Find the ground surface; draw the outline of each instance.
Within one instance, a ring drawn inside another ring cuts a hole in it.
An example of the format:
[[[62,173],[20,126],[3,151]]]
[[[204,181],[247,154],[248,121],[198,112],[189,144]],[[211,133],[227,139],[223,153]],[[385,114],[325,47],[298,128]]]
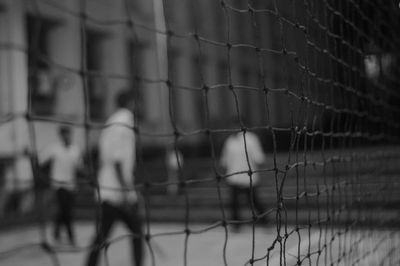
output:
[[[187,247],[187,265],[193,266],[212,265],[225,265],[223,257],[225,238],[227,243],[225,254],[227,265],[245,265],[252,257],[253,249],[255,259],[264,258],[253,265],[295,265],[298,259],[302,260],[302,265],[329,265],[332,260],[335,265],[347,265],[354,262],[358,265],[378,265],[382,260],[387,265],[397,265],[399,258],[400,235],[398,231],[387,230],[371,231],[363,229],[346,232],[338,227],[333,230],[321,231],[317,229],[300,229],[299,234],[295,232],[289,233],[292,228],[288,228],[289,235],[286,240],[283,261],[279,255],[280,247],[278,242],[271,250],[268,261],[264,257],[276,238],[277,234],[276,227],[272,225],[265,227],[255,228],[253,241],[253,232],[252,227],[245,227],[239,232],[233,232],[230,228],[226,234],[224,228],[220,226],[213,228],[203,224],[190,225],[191,232],[185,245],[184,224],[162,224],[158,223],[150,225],[149,229],[152,236],[151,245],[154,254],[153,259],[150,251],[146,247],[145,260],[145,266],[151,265],[174,266],[185,265],[185,246]],[[83,265],[88,251],[87,247],[94,231],[94,226],[87,222],[79,222],[76,226],[78,248],[71,248],[64,244],[55,246],[55,256],[50,256],[40,245],[43,233],[37,226],[27,226],[13,229],[6,232],[0,232],[0,266],[21,266],[25,265],[36,266],[58,265],[65,266]],[[106,256],[102,255],[102,259],[108,257],[108,264],[103,260],[102,265],[110,265],[117,266],[130,265],[129,238],[124,227],[118,224],[112,234],[112,242]],[[50,228],[46,228],[46,236],[51,244]],[[327,243],[327,248],[322,247]]]

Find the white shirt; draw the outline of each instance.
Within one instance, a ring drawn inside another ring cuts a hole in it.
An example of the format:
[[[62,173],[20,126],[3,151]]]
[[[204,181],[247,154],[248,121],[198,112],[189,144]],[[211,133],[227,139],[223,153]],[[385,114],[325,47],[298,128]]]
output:
[[[226,168],[226,174],[231,175],[227,179],[228,184],[244,187],[250,187],[250,178],[248,174],[250,167],[252,171],[257,170],[257,165],[263,163],[266,159],[259,140],[255,134],[247,131],[245,135],[246,141],[246,147],[245,144],[243,131],[230,136],[224,144],[222,151],[220,162],[222,166]],[[252,184],[255,185],[259,182],[259,177],[258,173],[252,173]],[[248,156],[248,160],[247,162],[246,150]],[[237,173],[242,172],[244,173]]]
[[[179,167],[183,167],[183,157],[182,153],[178,150],[177,151],[173,150],[168,150],[166,156],[166,161],[167,169],[176,171],[177,169],[178,171]]]
[[[134,122],[132,112],[127,109],[121,108],[116,111],[107,121],[105,127],[101,133],[99,142],[100,162],[100,168],[98,177],[100,193],[100,197],[102,201],[107,201],[118,204],[124,201],[122,190],[130,189],[128,193],[127,192],[128,199],[131,203],[135,203],[137,200],[137,195],[134,189],[134,179],[133,172],[135,164],[135,137],[133,129]],[[115,167],[116,163],[121,164],[122,177],[128,187],[122,187],[118,179]]]
[[[40,160],[42,164],[50,160],[51,160],[50,173],[50,177],[52,181],[52,186],[56,188],[74,189],[76,185],[76,171],[81,162],[81,153],[77,145],[72,144],[67,147],[60,142],[53,145],[45,152]]]

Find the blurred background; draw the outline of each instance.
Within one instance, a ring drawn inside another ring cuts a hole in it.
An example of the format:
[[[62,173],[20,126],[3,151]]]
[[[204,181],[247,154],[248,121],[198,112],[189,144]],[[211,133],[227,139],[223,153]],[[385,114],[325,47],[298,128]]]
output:
[[[306,225],[338,213],[336,223],[346,225],[354,222],[388,226],[399,225],[399,145],[400,136],[399,45],[400,13],[396,1],[292,0],[163,1],[99,0],[0,0],[0,187],[1,193],[32,191],[32,196],[22,201],[16,193],[10,201],[1,198],[0,227],[5,228],[18,224],[29,224],[48,219],[46,192],[51,188],[48,168],[38,166],[33,159],[56,140],[59,125],[64,124],[73,127],[73,137],[84,153],[85,169],[78,177],[76,216],[78,220],[95,221],[94,183],[98,164],[98,138],[104,122],[115,109],[114,98],[120,90],[129,89],[135,94],[135,128],[137,143],[136,183],[144,198],[146,220],[153,222],[193,222],[212,223],[221,220],[229,198],[226,184],[220,180],[219,158],[224,141],[233,132],[244,129],[254,132],[259,138],[268,157],[261,173],[260,195],[274,224]],[[179,184],[184,193],[170,196],[167,192],[169,184],[167,176],[166,150],[171,144],[182,153],[184,161],[179,170],[181,178]],[[285,218],[277,219],[281,204],[285,207]],[[251,220],[251,211],[243,207],[243,211]],[[319,196],[304,197],[304,193],[314,193]]]
[[[275,127],[276,151],[288,151],[293,127],[307,127],[309,131],[369,134],[373,137],[386,134],[376,139],[348,138],[356,145],[370,146],[398,139],[398,52],[392,44],[397,43],[398,37],[390,23],[398,23],[398,17],[383,18],[385,10],[391,8],[390,4],[382,5],[381,12],[375,12],[373,4],[332,1],[328,7],[324,3],[310,2],[308,6],[298,1],[252,1],[250,9],[245,1],[229,1],[230,8],[217,1],[203,1],[199,3],[171,1],[167,4],[149,1],[42,1],[1,1],[1,106],[0,148],[2,181],[9,174],[11,179],[34,180],[29,160],[24,154],[26,150],[42,151],[57,138],[57,129],[60,123],[74,126],[74,138],[85,151],[91,174],[94,174],[98,134],[102,124],[115,108],[114,97],[121,89],[130,88],[136,95],[136,124],[139,137],[139,170],[156,172],[136,175],[139,182],[165,180],[164,160],[165,146],[175,140],[187,159],[188,178],[205,178],[213,176],[212,156],[218,156],[223,142],[229,133],[223,129],[248,127],[258,133],[265,149],[272,153],[273,143],[270,127]],[[323,136],[315,135],[313,148],[320,147]],[[340,138],[332,138],[333,147],[339,147]],[[383,21],[372,27],[370,21]],[[215,147],[212,155],[210,139]]]

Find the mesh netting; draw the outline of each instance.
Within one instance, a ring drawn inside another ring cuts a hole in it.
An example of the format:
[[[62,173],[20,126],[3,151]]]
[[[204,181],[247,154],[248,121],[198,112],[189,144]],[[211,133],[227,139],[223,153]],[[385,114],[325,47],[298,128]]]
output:
[[[338,0],[291,0],[113,1],[73,1],[36,0],[32,1],[4,1],[0,6],[1,33],[0,46],[1,93],[0,128],[10,136],[0,140],[11,145],[4,145],[1,189],[7,190],[6,172],[10,172],[14,192],[33,191],[33,212],[3,214],[3,224],[25,221],[37,225],[40,233],[37,239],[0,252],[0,260],[18,256],[20,251],[38,247],[50,257],[52,265],[63,265],[65,253],[75,255],[89,252],[93,247],[88,244],[71,248],[54,245],[48,233],[50,200],[46,193],[51,189],[51,180],[35,158],[55,138],[58,126],[62,124],[73,127],[75,140],[81,146],[85,156],[85,171],[79,176],[76,194],[76,217],[97,226],[100,215],[97,174],[99,164],[97,155],[98,137],[106,119],[115,109],[113,98],[123,89],[130,88],[136,99],[134,131],[137,139],[135,180],[144,223],[142,238],[146,245],[145,258],[152,265],[164,265],[158,239],[181,237],[182,249],[176,263],[186,265],[202,265],[192,259],[193,252],[208,255],[191,249],[202,235],[216,234],[220,242],[213,249],[219,259],[214,265],[395,265],[399,262],[399,149],[400,131],[399,50],[399,9],[394,1]],[[231,174],[220,165],[225,140],[236,132],[241,134],[246,153],[247,167]],[[232,219],[232,191],[228,180],[234,175],[249,175],[250,199],[239,206],[241,219]],[[257,169],[251,165],[248,138],[251,134],[258,138],[267,157]],[[231,245],[238,236],[235,226],[242,226],[249,246],[238,261],[232,261]],[[108,252],[117,243],[136,236],[127,233],[107,240],[101,255],[108,266],[113,264]],[[165,160],[166,148],[178,162],[174,180],[169,179]],[[153,224],[174,223],[174,230],[154,230]],[[256,191],[262,206],[260,212],[254,199]],[[28,159],[32,170],[24,171],[23,163]],[[255,175],[259,176],[259,182],[252,182]]]

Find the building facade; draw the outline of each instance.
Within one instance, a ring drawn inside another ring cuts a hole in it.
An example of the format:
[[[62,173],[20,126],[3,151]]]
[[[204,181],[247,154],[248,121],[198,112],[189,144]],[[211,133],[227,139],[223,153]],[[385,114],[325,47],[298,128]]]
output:
[[[345,109],[345,93],[340,92],[340,98],[333,95],[344,87],[366,87],[351,83],[352,76],[363,70],[364,57],[339,54],[339,48],[347,52],[346,43],[333,41],[335,34],[345,36],[344,40],[368,54],[367,49],[349,37],[350,30],[336,27],[346,15],[357,23],[357,16],[353,17],[354,10],[338,3],[328,6],[316,3],[310,7],[299,1],[216,1],[212,0],[196,1],[70,0],[1,0],[0,8],[0,156],[5,160],[14,162],[15,175],[29,175],[28,160],[24,154],[27,149],[39,152],[56,139],[57,128],[60,123],[69,124],[74,128],[75,139],[86,152],[96,146],[99,129],[106,118],[115,108],[113,97],[122,89],[130,88],[136,95],[136,123],[142,147],[162,147],[177,136],[181,143],[195,150],[206,143],[208,130],[217,130],[243,126],[256,129],[275,127],[288,135],[293,125],[316,129],[315,120],[332,121],[332,112],[324,107],[330,105]],[[310,104],[301,99],[308,99],[323,105],[324,111],[316,104]],[[346,66],[347,74],[342,74],[338,65]],[[221,140],[226,135],[216,133],[217,139]],[[358,72],[351,73],[350,62]],[[23,173],[17,173],[18,169],[25,169]],[[335,17],[337,13],[345,15]]]

